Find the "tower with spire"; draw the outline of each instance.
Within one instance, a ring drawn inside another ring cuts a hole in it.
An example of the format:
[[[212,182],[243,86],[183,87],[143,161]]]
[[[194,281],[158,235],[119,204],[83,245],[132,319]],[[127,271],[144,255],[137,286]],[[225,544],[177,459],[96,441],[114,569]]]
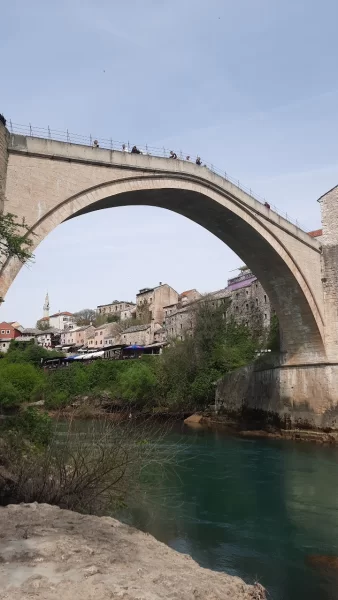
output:
[[[43,317],[45,318],[49,318],[49,308],[50,310],[49,298],[48,291],[45,298],[45,302],[43,308]]]

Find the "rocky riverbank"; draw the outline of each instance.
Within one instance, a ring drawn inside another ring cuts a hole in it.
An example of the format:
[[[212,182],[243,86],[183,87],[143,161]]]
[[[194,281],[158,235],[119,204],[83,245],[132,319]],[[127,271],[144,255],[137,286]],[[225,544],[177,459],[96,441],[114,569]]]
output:
[[[183,420],[186,425],[197,428],[207,427],[213,429],[220,429],[225,432],[243,437],[260,438],[265,438],[306,442],[336,445],[338,444],[338,430],[330,430],[326,431],[313,429],[285,429],[270,425],[262,425],[260,421],[235,419],[220,415],[221,416],[200,413],[196,413]]]
[[[87,516],[43,504],[13,505],[0,509],[0,600],[18,600],[33,597],[37,600],[91,600],[95,598],[102,600],[114,599],[131,600],[220,600],[227,598],[234,600],[262,600],[266,598],[265,591],[260,584],[247,585],[239,578],[201,568],[188,556],[178,553],[148,535],[108,517]]]

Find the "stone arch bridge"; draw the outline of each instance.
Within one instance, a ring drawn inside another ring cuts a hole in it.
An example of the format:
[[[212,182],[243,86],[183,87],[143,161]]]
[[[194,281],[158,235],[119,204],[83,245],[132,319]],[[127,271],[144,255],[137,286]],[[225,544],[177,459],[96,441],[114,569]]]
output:
[[[338,238],[334,224],[338,225],[337,191],[333,190],[322,198],[323,235],[321,243],[228,181],[208,169],[189,162],[128,153],[12,134],[0,123],[0,211],[13,213],[28,224],[35,248],[52,230],[64,221],[89,212],[110,207],[133,205],[148,205],[166,208],[185,216],[201,225],[227,244],[253,271],[267,292],[279,318],[282,334],[282,358],[273,377],[278,376],[278,397],[280,402],[282,388],[287,390],[287,403],[297,393],[302,402],[309,399],[309,374],[312,383],[320,379],[319,373],[335,372],[338,356],[337,256]],[[0,266],[0,296],[4,296],[22,266],[12,258]],[[326,392],[327,402],[338,402],[338,374],[336,392],[331,389]],[[288,373],[289,384],[282,383],[281,369]]]

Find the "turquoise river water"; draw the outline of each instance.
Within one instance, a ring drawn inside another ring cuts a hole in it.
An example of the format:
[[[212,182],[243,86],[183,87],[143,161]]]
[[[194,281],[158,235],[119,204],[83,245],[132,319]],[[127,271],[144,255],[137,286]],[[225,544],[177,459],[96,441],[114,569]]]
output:
[[[258,581],[267,588],[273,600],[338,600],[338,568],[327,567],[324,560],[320,566],[314,555],[338,556],[338,449],[303,443],[231,437],[220,432],[207,430],[192,430],[187,427],[181,427],[171,431],[164,440],[168,452],[179,450],[180,459],[174,473],[165,477],[159,487],[155,484],[149,492],[149,501],[133,509],[127,520],[137,527],[147,531],[176,550],[190,554],[201,566],[239,576],[248,582]]]

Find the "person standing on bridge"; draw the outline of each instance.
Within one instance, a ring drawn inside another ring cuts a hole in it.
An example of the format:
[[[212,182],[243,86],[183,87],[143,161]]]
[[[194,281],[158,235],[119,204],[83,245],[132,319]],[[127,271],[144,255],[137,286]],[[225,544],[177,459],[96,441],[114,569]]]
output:
[[[99,145],[98,140],[94,140],[93,144],[93,148],[99,148]]]
[[[196,165],[201,166],[202,164],[201,158],[198,156],[197,155],[196,161]]]
[[[127,144],[122,144],[122,150],[123,152],[127,152],[128,153],[129,151],[126,145]]]
[[[265,201],[264,206],[269,209],[271,208],[269,203],[267,202],[266,203]]]
[[[131,153],[138,154],[142,154],[142,152],[135,146],[137,145],[134,145],[131,151]]]
[[[177,154],[171,150],[170,153],[170,154],[169,158],[173,159],[177,159]]]

